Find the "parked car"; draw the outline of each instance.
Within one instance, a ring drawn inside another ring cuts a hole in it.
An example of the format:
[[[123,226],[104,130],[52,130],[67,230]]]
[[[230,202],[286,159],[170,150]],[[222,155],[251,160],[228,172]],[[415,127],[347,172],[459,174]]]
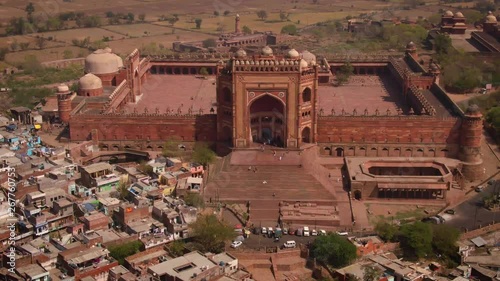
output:
[[[481,186],[477,186],[475,189],[476,192],[482,192],[484,188],[484,186],[480,185]]]
[[[445,222],[445,220],[442,216],[438,215],[434,216],[437,218],[438,218],[438,219],[441,224]]]
[[[348,236],[348,232],[343,231],[345,232],[343,232],[337,231],[336,234],[342,236]]]
[[[236,248],[242,245],[242,241],[233,241],[231,244],[231,248]]]
[[[274,241],[275,242],[279,242],[280,241],[280,237],[279,236],[275,236]]]
[[[262,227],[261,229],[261,233],[263,234],[267,234],[267,228],[266,227]]]
[[[314,228],[311,232],[312,237],[313,236],[317,236],[318,234],[318,233]]]
[[[282,234],[284,235],[288,235],[288,229],[287,228],[283,228]]]
[[[447,214],[455,215],[453,214],[455,214],[455,210],[451,209],[449,209],[444,212]]]
[[[304,229],[300,228],[296,230],[296,235],[299,236],[303,236],[303,230]]]
[[[283,248],[295,248],[296,246],[296,242],[292,240],[288,241],[286,241],[283,246],[285,247]]]
[[[254,230],[254,234],[259,235],[261,233],[261,229],[257,227],[256,227],[252,230]]]
[[[319,236],[326,236],[327,234],[327,232],[325,230],[321,229],[320,229],[318,233]]]
[[[441,221],[438,217],[432,216],[434,217],[430,217],[424,218],[423,217],[422,222],[427,223],[440,224],[441,222]]]
[[[310,232],[308,227],[306,226],[304,226],[303,231],[303,236],[306,237],[310,236]]]

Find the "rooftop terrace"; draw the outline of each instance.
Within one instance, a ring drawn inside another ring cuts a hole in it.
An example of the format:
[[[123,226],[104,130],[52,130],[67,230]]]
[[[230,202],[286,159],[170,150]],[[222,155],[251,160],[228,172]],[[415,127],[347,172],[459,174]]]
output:
[[[192,76],[185,75],[172,76],[174,75],[152,75],[142,87],[142,95],[136,104],[129,104],[124,108],[126,113],[133,113],[134,111],[144,114],[146,107],[149,113],[154,113],[157,108],[159,113],[166,113],[168,109],[173,113],[178,113],[179,108],[183,114],[187,114],[191,108],[193,114],[198,114],[202,109],[204,114],[208,114],[216,101],[216,93],[215,78],[203,79]]]

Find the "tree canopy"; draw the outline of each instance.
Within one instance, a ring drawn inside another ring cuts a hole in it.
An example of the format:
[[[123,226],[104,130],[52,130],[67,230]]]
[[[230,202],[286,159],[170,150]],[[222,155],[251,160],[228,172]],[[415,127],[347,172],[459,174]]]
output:
[[[259,10],[257,13],[257,17],[262,20],[265,20],[268,16],[267,12],[264,10]]]
[[[193,161],[197,162],[205,166],[208,164],[212,163],[215,159],[216,158],[216,154],[210,149],[206,143],[196,143],[194,148],[193,155],[192,154]]]
[[[139,252],[142,245],[143,244],[139,241],[132,241],[124,244],[122,243],[109,247],[110,255],[112,257],[118,261],[120,265],[123,265],[126,257],[133,255]]]
[[[235,233],[233,228],[229,225],[224,222],[219,221],[215,215],[211,214],[205,214],[207,215],[202,215],[197,218],[196,222],[190,225],[192,231],[193,239],[197,244],[201,251],[206,251],[216,253],[221,253],[224,249],[224,243],[231,240],[235,237]]]
[[[357,250],[355,246],[346,239],[336,234],[329,234],[329,235],[317,237],[312,246],[312,255],[318,260],[334,267],[342,267],[347,265],[355,259],[357,255]]]
[[[283,26],[281,30],[281,34],[297,35],[297,28],[294,24],[291,24]]]
[[[433,235],[431,226],[432,225],[418,221],[416,223],[403,225],[401,228],[401,232],[402,236],[401,241],[401,245],[407,256],[411,256],[411,252],[416,258],[422,258],[431,253],[432,251],[432,243]]]
[[[200,29],[201,28],[202,20],[203,19],[198,18],[196,19],[195,20],[196,29]]]
[[[432,246],[435,252],[443,256],[448,259],[457,259],[458,248],[456,244],[460,236],[460,231],[454,227],[444,224],[440,224],[438,225],[433,225],[432,230],[433,235],[432,242]]]
[[[209,38],[202,41],[202,43],[203,47],[206,48],[213,48],[217,47],[217,43],[216,43],[215,39],[211,38]]]
[[[396,236],[398,232],[398,227],[395,225],[386,221],[382,220],[376,224],[375,229],[378,234],[383,240],[388,241],[393,241],[393,240]]]

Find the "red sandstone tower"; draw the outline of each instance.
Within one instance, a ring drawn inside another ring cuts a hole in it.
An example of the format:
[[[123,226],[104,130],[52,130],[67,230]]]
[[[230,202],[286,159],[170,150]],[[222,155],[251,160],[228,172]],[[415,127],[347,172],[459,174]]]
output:
[[[411,56],[412,57],[416,60],[418,59],[418,55],[416,45],[414,42],[409,42],[406,47],[406,51],[407,55]]]
[[[71,100],[72,94],[67,85],[63,84],[61,84],[58,88],[57,99],[58,97],[58,109],[59,117],[63,123],[69,123],[71,109]]]
[[[237,34],[241,33],[240,24],[240,18],[239,14],[237,14],[235,20],[235,33]]]
[[[477,105],[470,105],[464,115],[461,127],[461,133],[459,158],[463,163],[462,172],[466,178],[472,181],[480,179],[484,174],[481,150],[481,144],[483,125],[483,117]]]

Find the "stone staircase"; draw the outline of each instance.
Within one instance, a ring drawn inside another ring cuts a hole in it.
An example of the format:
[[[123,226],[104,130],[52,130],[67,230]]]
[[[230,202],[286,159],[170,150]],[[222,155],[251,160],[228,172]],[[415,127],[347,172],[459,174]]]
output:
[[[275,157],[272,151],[235,151],[219,165],[220,170],[207,184],[205,190],[205,199],[217,200],[224,202],[245,204],[250,200],[250,221],[256,226],[276,226],[279,216],[279,205],[280,201],[295,202],[334,202],[334,196],[329,192],[310,174],[300,165],[300,156],[298,151],[282,152],[277,151]],[[281,161],[276,157],[283,156]]]

